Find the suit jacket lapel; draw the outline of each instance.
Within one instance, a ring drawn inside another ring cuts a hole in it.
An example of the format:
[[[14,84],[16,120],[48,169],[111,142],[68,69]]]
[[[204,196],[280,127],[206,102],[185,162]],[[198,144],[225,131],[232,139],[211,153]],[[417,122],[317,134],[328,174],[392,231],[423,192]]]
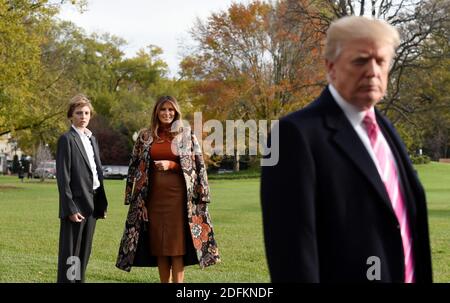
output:
[[[85,150],[82,142],[77,132],[76,132],[72,126],[70,130],[76,144],[85,161],[89,168],[90,168],[90,165],[87,154]]]
[[[332,138],[334,142],[357,168],[360,172],[369,182],[374,188],[379,195],[383,204],[393,211],[388,195],[383,182],[373,161],[361,140],[351,124],[345,116],[343,112],[336,103],[327,88],[320,97],[320,100],[325,108],[324,112],[325,124],[335,132]]]

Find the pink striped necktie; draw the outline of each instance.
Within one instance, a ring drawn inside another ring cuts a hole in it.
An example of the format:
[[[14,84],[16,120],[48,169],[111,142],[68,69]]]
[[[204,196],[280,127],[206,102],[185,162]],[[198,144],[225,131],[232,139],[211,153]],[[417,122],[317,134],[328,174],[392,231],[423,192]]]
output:
[[[412,250],[412,241],[410,229],[409,220],[405,206],[405,202],[401,187],[397,169],[390,149],[385,140],[382,140],[379,128],[376,122],[375,112],[369,110],[363,120],[363,124],[368,134],[368,136],[379,166],[382,180],[383,181],[391,202],[394,211],[400,226],[403,247],[405,260],[405,283],[415,283],[414,272],[414,262]]]

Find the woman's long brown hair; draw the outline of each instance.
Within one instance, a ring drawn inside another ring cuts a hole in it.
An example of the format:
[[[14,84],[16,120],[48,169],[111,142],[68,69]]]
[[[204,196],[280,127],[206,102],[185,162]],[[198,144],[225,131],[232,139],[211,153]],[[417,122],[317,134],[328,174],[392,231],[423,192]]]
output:
[[[171,96],[163,96],[159,98],[155,104],[153,111],[151,123],[151,132],[154,138],[159,139],[161,138],[158,135],[158,131],[160,127],[160,121],[158,117],[158,114],[161,108],[164,103],[169,102],[171,103],[175,110],[175,115],[174,119],[171,124],[172,125],[175,121],[183,119],[182,118],[182,117],[179,104],[175,98]],[[175,133],[171,132],[171,137],[173,138],[180,130],[178,129]],[[180,128],[181,126],[181,122],[179,126]]]

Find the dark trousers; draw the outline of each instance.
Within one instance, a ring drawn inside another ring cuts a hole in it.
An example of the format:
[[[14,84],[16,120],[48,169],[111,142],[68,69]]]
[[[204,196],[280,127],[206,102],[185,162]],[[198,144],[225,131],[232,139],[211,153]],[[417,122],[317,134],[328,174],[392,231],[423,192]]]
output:
[[[85,281],[85,273],[91,251],[96,221],[93,215],[85,218],[82,222],[73,222],[66,218],[61,220],[59,246],[57,283],[81,283]]]

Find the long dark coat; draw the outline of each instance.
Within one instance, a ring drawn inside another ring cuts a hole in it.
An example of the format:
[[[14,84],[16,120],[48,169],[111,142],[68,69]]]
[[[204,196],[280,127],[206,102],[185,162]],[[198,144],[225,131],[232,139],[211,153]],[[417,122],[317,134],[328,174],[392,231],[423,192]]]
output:
[[[205,165],[199,144],[194,134],[189,131],[185,131],[176,136],[173,142],[176,146],[180,159],[180,163],[187,189],[187,199],[186,203],[187,217],[190,232],[187,239],[187,252],[184,258],[184,265],[198,264],[202,268],[218,263],[220,259],[207,204],[210,200],[209,188]],[[119,250],[116,266],[124,271],[130,271],[132,266],[157,266],[156,257],[150,256],[148,242],[148,234],[142,217],[143,207],[150,191],[149,177],[152,169],[151,148],[153,138],[149,129],[144,129],[140,132],[132,152],[126,185],[125,200],[125,205],[130,205]]]

